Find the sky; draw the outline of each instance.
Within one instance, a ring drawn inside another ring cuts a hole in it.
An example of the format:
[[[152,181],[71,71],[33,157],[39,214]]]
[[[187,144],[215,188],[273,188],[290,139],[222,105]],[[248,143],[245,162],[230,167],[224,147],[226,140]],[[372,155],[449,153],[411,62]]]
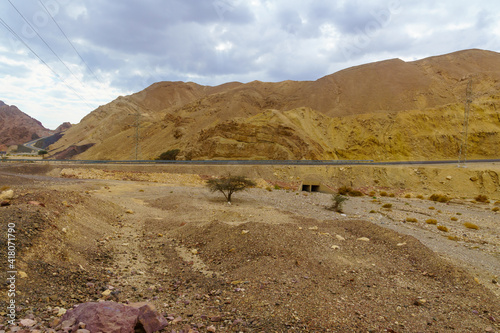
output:
[[[500,51],[500,2],[488,0],[465,1],[461,0],[363,0],[73,0],[0,0],[0,100],[15,106],[52,129],[66,121],[76,124],[88,113],[118,97],[137,92],[158,81],[189,81],[212,86],[232,81],[247,82],[257,80],[271,82],[287,80],[314,80],[352,66],[393,58],[410,61],[472,48]]]

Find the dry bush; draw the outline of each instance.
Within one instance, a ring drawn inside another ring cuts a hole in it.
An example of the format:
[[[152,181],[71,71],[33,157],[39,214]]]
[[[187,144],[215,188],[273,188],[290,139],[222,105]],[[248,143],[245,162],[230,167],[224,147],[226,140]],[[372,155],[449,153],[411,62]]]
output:
[[[478,226],[475,224],[469,222],[465,222],[464,225],[466,228],[470,229],[479,230],[479,226]]]
[[[451,217],[451,221],[458,221],[458,218],[455,217]]]
[[[411,198],[412,197],[411,194],[407,194],[406,193],[405,198]]]
[[[444,203],[450,201],[450,197],[449,199],[446,195],[436,194],[432,194],[428,199],[436,202],[440,202]]]
[[[385,197],[389,194],[386,193],[388,192],[382,191],[380,192],[380,196]]]
[[[10,189],[10,186],[4,186],[0,187],[0,192],[2,192]]]
[[[437,220],[435,219],[427,219],[425,222],[428,224],[437,225]]]
[[[493,212],[498,212],[500,209],[499,207],[495,207],[493,208],[492,209]]]
[[[445,226],[439,225],[438,224],[437,229],[444,232],[448,232],[450,230]]]
[[[421,199],[425,198],[422,196],[424,195],[417,195],[416,198]]]
[[[370,191],[369,194],[369,196],[373,196],[372,197],[376,195],[376,192],[374,191]]]
[[[489,202],[488,197],[485,195],[481,195],[481,194],[476,197],[475,198],[476,201],[479,202],[485,203]]]
[[[419,221],[415,218],[406,218],[406,222],[411,222],[415,223]]]
[[[392,204],[388,203],[385,204],[381,207],[384,208],[388,209],[392,208]]]
[[[338,194],[341,195],[350,195],[348,196],[356,197],[363,196],[363,194],[361,191],[352,189],[351,187],[343,186],[338,189]]]
[[[429,210],[435,210],[435,207],[431,206],[432,207],[428,207]]]
[[[459,240],[458,237],[450,235],[450,236],[447,237],[448,239],[454,241],[458,241]]]

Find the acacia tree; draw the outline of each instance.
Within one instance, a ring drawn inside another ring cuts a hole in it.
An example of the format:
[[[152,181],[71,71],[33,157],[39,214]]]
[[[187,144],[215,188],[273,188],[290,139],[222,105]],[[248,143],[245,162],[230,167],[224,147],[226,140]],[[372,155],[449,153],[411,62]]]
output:
[[[208,180],[206,185],[210,190],[212,192],[216,192],[218,191],[222,193],[226,199],[228,203],[230,203],[232,194],[235,192],[241,191],[256,185],[256,183],[242,176],[233,176],[229,175],[219,178],[213,178]]]

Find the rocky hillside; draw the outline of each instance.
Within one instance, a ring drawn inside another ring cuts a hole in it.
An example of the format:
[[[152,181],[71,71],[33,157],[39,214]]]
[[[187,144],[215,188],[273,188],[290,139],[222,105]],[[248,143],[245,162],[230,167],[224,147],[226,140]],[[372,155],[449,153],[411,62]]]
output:
[[[0,150],[6,150],[7,146],[20,144],[42,137],[52,134],[54,132],[44,127],[40,122],[39,122],[21,111],[14,105],[10,106],[1,101],[0,102]]]
[[[245,84],[235,82],[213,87],[181,82],[159,82],[132,96],[121,97],[91,113],[78,124],[69,129],[61,140],[49,147],[54,154],[70,147],[95,144],[75,158],[89,159],[131,159],[135,157],[135,131],[139,123],[139,159],[155,158],[162,152],[172,149],[180,149],[179,159],[219,159],[230,158],[259,159],[371,159],[379,160],[457,159],[460,144],[467,84],[471,80],[472,92],[469,145],[469,157],[483,158],[498,157],[497,144],[500,138],[500,116],[497,107],[500,96],[500,53],[480,50],[468,50],[411,62],[394,59],[350,68],[313,81],[289,81],[270,83],[256,81]]]

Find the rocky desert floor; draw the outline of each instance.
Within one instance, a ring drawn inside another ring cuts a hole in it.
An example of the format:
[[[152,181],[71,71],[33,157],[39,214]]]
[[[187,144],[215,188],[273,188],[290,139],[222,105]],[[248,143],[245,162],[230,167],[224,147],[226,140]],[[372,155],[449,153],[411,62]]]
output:
[[[118,302],[150,301],[169,321],[166,332],[500,332],[500,224],[499,201],[482,203],[470,198],[454,198],[445,204],[424,198],[408,197],[379,191],[360,197],[349,197],[342,214],[325,209],[331,204],[331,194],[303,192],[265,185],[235,194],[231,206],[224,202],[222,195],[210,192],[204,186],[204,176],[171,173],[153,181],[130,180],[117,172],[116,177],[48,176],[43,173],[29,175],[0,169],[0,188],[14,191],[8,206],[0,207],[2,226],[2,247],[6,247],[7,224],[14,223],[16,235],[16,289],[17,319],[30,318],[37,323],[31,327],[8,327],[7,322],[8,283],[2,285],[0,311],[4,331],[49,331],[59,323],[60,315],[75,305],[87,301],[110,300]],[[7,254],[2,250],[3,272],[7,275]]]

